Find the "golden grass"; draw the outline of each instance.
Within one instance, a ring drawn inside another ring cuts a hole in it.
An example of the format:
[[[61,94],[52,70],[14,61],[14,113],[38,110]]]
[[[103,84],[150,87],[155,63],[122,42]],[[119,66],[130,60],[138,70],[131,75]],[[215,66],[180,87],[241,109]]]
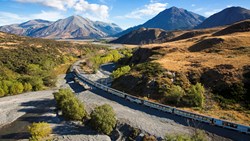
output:
[[[216,65],[231,64],[234,68],[230,72],[236,72],[240,70],[245,66],[250,65],[250,32],[246,32],[236,33],[231,34],[222,36],[212,36],[213,33],[223,28],[216,28],[210,31],[212,33],[208,33],[198,36],[192,38],[159,44],[155,44],[143,45],[144,48],[148,48],[161,47],[158,51],[164,54],[163,56],[155,61],[161,64],[165,69],[180,72],[187,72],[199,70],[198,71],[205,69],[203,68],[208,68],[213,69]],[[230,121],[247,125],[250,125],[250,111],[225,110],[220,108],[216,102],[215,103],[214,108],[206,111],[201,111],[195,110],[191,108],[181,108],[188,111],[189,111],[214,117]],[[212,38],[219,38],[223,39],[223,42],[212,46],[212,49],[219,50],[218,52],[210,53],[205,52],[207,51],[190,52],[188,48],[206,39],[210,39]],[[244,46],[245,50],[238,50],[236,49]],[[235,105],[236,107],[241,105]]]

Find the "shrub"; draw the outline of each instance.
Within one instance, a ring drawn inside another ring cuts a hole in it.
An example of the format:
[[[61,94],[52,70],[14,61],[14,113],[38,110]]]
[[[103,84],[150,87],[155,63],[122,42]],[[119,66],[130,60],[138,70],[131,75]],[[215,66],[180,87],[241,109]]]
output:
[[[10,88],[10,93],[13,94],[19,94],[23,92],[24,88],[22,84],[23,83],[17,82],[13,84]]]
[[[27,92],[32,90],[32,85],[29,83],[24,83],[24,91]]]
[[[71,97],[74,97],[74,95],[70,89],[60,89],[59,92],[57,92],[53,93],[55,99],[57,104],[57,106],[60,110],[62,108],[62,104],[63,100],[67,99]]]
[[[150,135],[147,135],[147,134],[143,137],[142,141],[157,141],[157,140],[154,136]]]
[[[74,97],[71,97],[62,101],[62,110],[63,116],[64,116],[69,119],[72,120],[77,120],[79,121],[84,119],[87,115],[86,111],[85,110],[84,106],[79,100]]]
[[[192,136],[192,140],[195,141],[208,141],[207,136],[205,132],[206,131],[200,130],[196,130],[194,134]]]
[[[180,134],[167,134],[165,137],[164,141],[208,141],[207,136],[203,130],[196,130],[193,135],[189,136],[190,135]]]
[[[74,96],[73,92],[69,89],[60,89],[59,92],[53,93],[57,104],[57,107],[62,110],[63,116],[71,120],[81,120],[87,116],[87,113],[83,104]]]
[[[179,104],[182,96],[185,95],[185,91],[179,86],[173,85],[170,90],[168,94],[166,94],[166,102],[168,103],[175,104]]]
[[[189,90],[188,93],[189,97],[191,98],[191,102],[190,105],[198,107],[203,107],[204,103],[204,98],[205,100],[204,96],[205,90],[203,86],[202,87],[201,83],[197,83],[196,85],[192,85]]]
[[[5,94],[4,90],[1,88],[0,89],[0,97],[4,96]]]
[[[33,141],[38,141],[46,138],[52,133],[52,129],[48,123],[42,122],[38,122],[40,123],[34,123],[30,126],[28,127],[29,133],[30,131],[31,136],[30,140]]]
[[[128,73],[131,69],[130,66],[124,66],[122,67],[121,67],[116,70],[112,72],[112,76],[114,79],[118,78],[123,75]]]
[[[98,107],[97,106],[91,114],[91,120],[90,122],[92,127],[98,131],[99,132],[103,132],[101,133],[107,134],[109,135],[113,130],[116,124],[116,120],[115,113],[113,109],[110,105],[106,104],[103,105]]]

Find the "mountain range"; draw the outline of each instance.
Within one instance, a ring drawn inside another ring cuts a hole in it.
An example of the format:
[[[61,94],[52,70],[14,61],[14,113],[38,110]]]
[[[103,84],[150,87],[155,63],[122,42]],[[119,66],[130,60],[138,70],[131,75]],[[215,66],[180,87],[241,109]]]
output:
[[[122,32],[117,34],[116,36],[119,37],[128,33],[134,30],[140,29],[141,27],[148,28],[159,28],[165,30],[176,30],[191,29],[202,23],[206,18],[202,16],[192,12],[188,11],[184,9],[175,7],[171,7],[171,8],[165,10],[161,12],[157,15],[143,24],[133,27],[123,31]]]
[[[142,36],[144,38],[148,37],[141,34],[146,34],[153,33],[152,35],[159,36],[155,33],[159,33],[159,30],[155,31],[151,28],[157,28],[168,31],[181,30],[195,29],[204,28],[210,28],[214,27],[227,25],[232,24],[239,21],[250,19],[250,10],[244,8],[238,7],[233,7],[227,8],[207,18],[192,12],[188,11],[184,9],[175,7],[170,7],[172,8],[166,9],[151,19],[144,23],[127,29],[123,31],[119,26],[113,23],[107,23],[99,21],[93,21],[84,18],[78,15],[68,17],[68,18],[58,20],[54,22],[42,20],[31,20],[24,23],[8,25],[0,27],[0,31],[14,34],[34,37],[49,38],[66,38],[83,39],[108,37],[109,36],[121,37],[125,39],[122,35],[131,34],[126,37],[135,37],[135,35]],[[146,42],[150,42],[155,37],[149,36],[153,38],[146,41]],[[146,28],[147,30],[139,30],[142,28]],[[131,32],[138,30],[140,31],[135,32]],[[123,39],[123,43],[125,43]]]
[[[122,31],[122,29],[117,25],[113,23],[106,23],[98,21],[92,21],[88,19],[86,19],[78,15],[74,15],[69,17],[65,19],[61,19],[54,22],[47,21],[43,20],[31,20],[24,23],[18,24],[8,25],[0,27],[0,31],[6,32],[19,35],[29,36],[33,37],[52,38],[68,38],[81,39],[96,38],[100,38],[105,37],[116,34]]]

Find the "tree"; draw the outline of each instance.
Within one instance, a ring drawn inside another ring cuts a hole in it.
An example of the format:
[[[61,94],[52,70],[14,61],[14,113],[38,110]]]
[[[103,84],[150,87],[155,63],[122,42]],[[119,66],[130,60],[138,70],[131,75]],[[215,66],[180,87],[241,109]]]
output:
[[[30,141],[38,141],[42,140],[46,138],[52,133],[52,129],[48,123],[42,122],[38,122],[40,123],[33,123],[30,127],[29,125],[28,129],[31,135]]]
[[[99,132],[103,132],[101,133],[107,134],[109,135],[113,130],[116,124],[116,120],[115,113],[113,109],[110,105],[106,104],[104,104],[104,105],[96,107],[93,112],[92,112],[90,116],[91,116],[91,120],[90,122],[92,127],[98,131]]]

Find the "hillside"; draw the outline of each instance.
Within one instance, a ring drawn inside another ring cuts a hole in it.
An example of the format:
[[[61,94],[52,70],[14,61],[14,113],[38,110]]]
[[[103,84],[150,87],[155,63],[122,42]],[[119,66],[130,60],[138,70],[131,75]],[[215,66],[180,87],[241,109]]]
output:
[[[81,53],[85,55],[87,51],[93,52],[105,49],[104,47],[100,47],[97,45],[87,45],[73,44],[69,42],[58,41],[20,36],[12,34],[7,34],[0,31],[0,97],[19,94],[30,91],[36,91],[45,89],[55,86],[55,79],[58,74],[65,73],[71,64]]]
[[[171,32],[167,32],[163,30],[159,29],[147,28],[141,28],[137,30],[135,30],[117,39],[110,42],[111,43],[128,44],[135,44],[139,45],[142,44],[157,43],[165,41],[167,38],[171,38],[175,35],[171,34]]]
[[[128,33],[134,30],[136,30],[142,27],[147,28],[159,28],[165,30],[170,30],[191,29],[203,22],[205,19],[205,17],[199,15],[181,8],[173,7],[170,8],[165,10],[161,12],[157,15],[151,19],[146,22],[142,24],[128,29],[122,32],[117,34],[116,36],[119,37]]]
[[[219,26],[223,26],[232,24],[243,20],[250,19],[250,10],[240,7],[229,7],[213,15],[206,19],[206,20],[196,27],[197,28],[201,29],[202,28],[210,28]]]
[[[109,36],[115,34],[122,31],[120,27],[113,23],[106,23],[98,21],[95,22],[77,15],[78,16],[71,16],[65,19],[61,19],[57,21],[53,22],[46,21],[42,20],[32,20],[24,23],[11,25],[2,26],[0,27],[0,31],[1,31],[14,34],[27,36],[34,37],[50,38],[52,39],[57,38],[55,39],[61,38],[65,39],[70,38],[79,39],[100,38]]]
[[[243,21],[232,26],[208,29],[183,31],[183,33],[179,33],[176,37],[164,43],[158,43],[145,45],[135,51],[132,58],[130,58],[126,65],[130,65],[132,71],[114,80],[113,87],[140,97],[149,98],[165,104],[181,107],[187,107],[185,109],[200,113],[209,115],[236,122],[244,123],[249,125],[250,121],[250,116],[249,111],[250,107],[250,90],[248,86],[250,85],[250,61],[250,40],[249,42],[250,34],[248,30],[248,21]],[[197,83],[201,83],[207,91],[204,94],[204,99],[202,108],[199,110],[190,107],[196,107],[192,101],[195,98],[189,98],[188,94],[191,88],[195,87]],[[224,33],[227,32],[227,34],[216,35],[215,33]],[[175,93],[181,95],[172,95],[173,89]]]

